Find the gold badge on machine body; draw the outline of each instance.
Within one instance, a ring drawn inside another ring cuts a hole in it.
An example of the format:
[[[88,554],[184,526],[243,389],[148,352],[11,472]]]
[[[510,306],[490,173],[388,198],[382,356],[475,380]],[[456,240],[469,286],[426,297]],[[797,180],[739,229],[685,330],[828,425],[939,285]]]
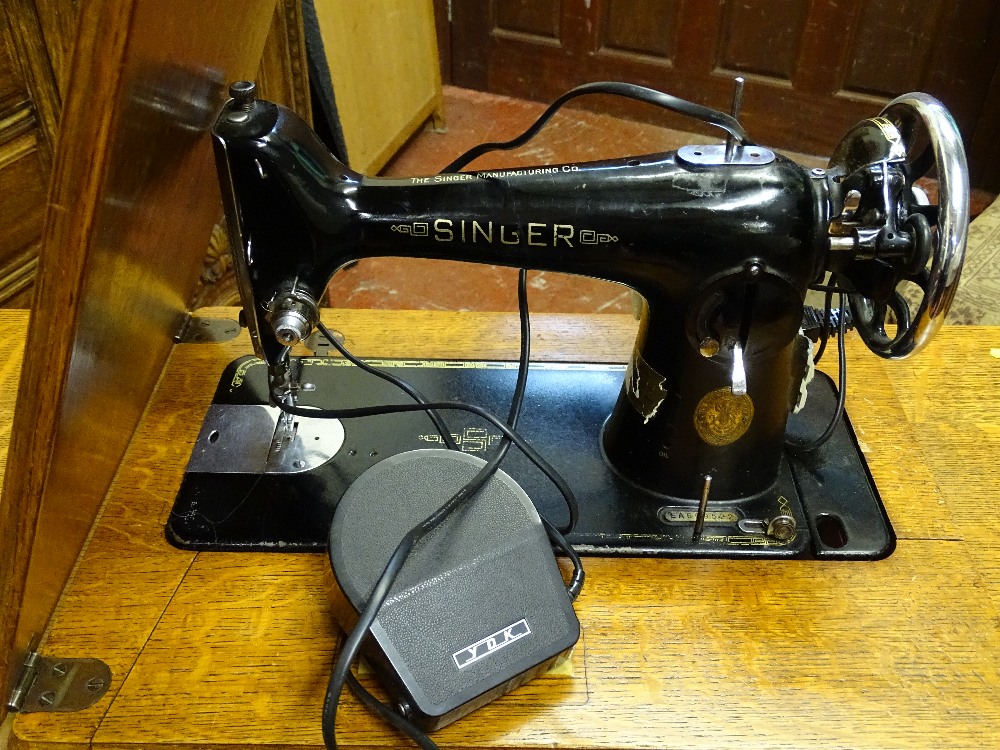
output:
[[[705,394],[698,403],[694,415],[694,424],[699,437],[705,442],[714,446],[723,446],[733,443],[745,434],[752,421],[754,412],[753,401],[748,395],[734,396],[729,387],[723,387]]]

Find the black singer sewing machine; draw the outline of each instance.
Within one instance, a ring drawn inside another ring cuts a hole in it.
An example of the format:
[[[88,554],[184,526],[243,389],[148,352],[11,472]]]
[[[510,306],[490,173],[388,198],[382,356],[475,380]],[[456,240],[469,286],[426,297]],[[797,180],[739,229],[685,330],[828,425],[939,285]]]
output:
[[[638,87],[596,83],[572,93],[616,93],[641,98],[721,127],[728,142],[615,160],[395,179],[364,177],[339,163],[295,113],[255,98],[252,84],[237,84],[215,127],[214,138],[243,309],[256,356],[237,360],[224,373],[191,458],[167,532],[175,544],[200,549],[321,549],[336,502],[359,475],[388,456],[443,441],[425,412],[338,421],[288,417],[275,404],[347,408],[409,401],[401,392],[334,357],[288,357],[288,347],[310,342],[318,317],[317,302],[332,274],[351,261],[375,255],[438,258],[580,274],[623,283],[641,294],[646,304],[629,366],[531,366],[520,433],[565,476],[579,498],[580,518],[569,539],[582,552],[606,554],[877,559],[891,553],[895,539],[832,380],[812,373],[811,340],[802,334],[805,292],[816,284],[849,297],[852,322],[869,348],[880,357],[903,358],[921,350],[942,323],[958,286],[968,222],[968,181],[962,144],[954,121],[939,102],[923,94],[903,95],[846,134],[826,170],[805,168],[752,141],[734,117]],[[462,400],[505,413],[517,370],[512,363],[380,362],[434,400]],[[566,520],[560,498],[531,464],[512,452],[504,468],[554,523]],[[497,431],[472,415],[444,415],[462,450],[482,454],[501,439]],[[919,200],[912,182],[936,166],[938,205]],[[905,284],[919,289],[920,302],[911,309],[897,288]],[[846,309],[820,316],[827,329]]]

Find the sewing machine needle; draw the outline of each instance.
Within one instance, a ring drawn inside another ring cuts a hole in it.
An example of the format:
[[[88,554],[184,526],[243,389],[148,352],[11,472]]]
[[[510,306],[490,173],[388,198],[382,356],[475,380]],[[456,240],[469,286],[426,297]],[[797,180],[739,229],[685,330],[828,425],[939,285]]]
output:
[[[708,498],[713,477],[709,474],[704,477],[704,481],[702,493],[696,518],[692,542],[697,544],[700,540],[704,525],[706,515]]]

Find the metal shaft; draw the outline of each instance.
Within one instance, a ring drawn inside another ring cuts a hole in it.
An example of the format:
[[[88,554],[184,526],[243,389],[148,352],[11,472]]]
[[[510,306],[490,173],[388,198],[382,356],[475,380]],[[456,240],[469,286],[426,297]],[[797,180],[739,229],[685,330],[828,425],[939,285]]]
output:
[[[734,79],[734,91],[731,110],[731,115],[738,120],[742,104],[745,83],[745,79],[741,76]],[[736,139],[730,134],[727,138],[726,145],[725,160],[727,163],[732,162],[734,157],[736,144]]]
[[[692,539],[693,543],[699,542],[701,537],[705,521],[708,500],[712,479],[712,475],[706,475],[704,478],[703,490],[695,522],[694,532]]]

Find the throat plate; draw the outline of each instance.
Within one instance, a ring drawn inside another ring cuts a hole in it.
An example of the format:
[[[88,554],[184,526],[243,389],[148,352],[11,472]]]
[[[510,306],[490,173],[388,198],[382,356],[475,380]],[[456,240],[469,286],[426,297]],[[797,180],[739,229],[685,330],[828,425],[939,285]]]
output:
[[[340,420],[315,419],[294,417],[287,435],[281,427],[282,412],[276,407],[266,405],[213,403],[207,412],[186,470],[194,473],[247,474],[267,473],[286,474],[305,472],[318,468],[337,455],[344,442],[344,428]]]

